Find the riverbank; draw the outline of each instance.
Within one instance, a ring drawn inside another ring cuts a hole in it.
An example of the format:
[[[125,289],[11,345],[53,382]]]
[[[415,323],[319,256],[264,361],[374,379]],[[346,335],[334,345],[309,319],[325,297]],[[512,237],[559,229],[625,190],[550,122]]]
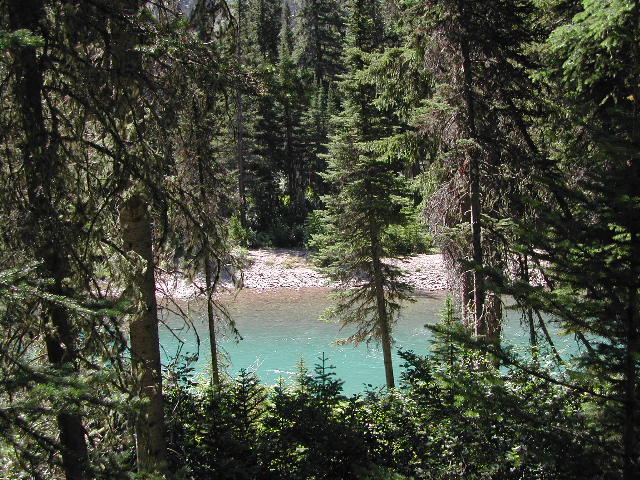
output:
[[[255,290],[294,289],[320,287],[331,287],[330,281],[311,266],[311,253],[305,250],[285,249],[257,249],[247,251],[245,266],[241,274],[243,288]],[[430,255],[422,254],[391,261],[406,272],[405,279],[416,291],[443,291],[448,289],[447,277],[442,255],[436,254]],[[158,295],[176,298],[193,298],[201,294],[204,281],[201,277],[192,282],[174,275],[166,275],[158,278]],[[229,278],[223,278],[220,286],[223,291],[233,291],[233,285]]]

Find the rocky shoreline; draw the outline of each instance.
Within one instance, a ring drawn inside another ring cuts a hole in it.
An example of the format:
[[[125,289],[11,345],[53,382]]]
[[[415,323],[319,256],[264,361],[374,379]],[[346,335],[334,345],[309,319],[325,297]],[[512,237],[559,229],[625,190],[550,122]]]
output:
[[[259,249],[247,251],[246,266],[241,275],[243,288],[258,291],[265,291],[277,289],[295,289],[321,287],[331,287],[330,281],[313,268],[311,261],[311,254],[305,250],[283,249]],[[417,291],[443,291],[448,289],[447,276],[442,256],[438,254],[420,254],[392,261],[406,272],[405,280]],[[158,278],[158,296],[178,298],[194,298],[202,294],[204,283],[203,278],[197,278],[193,282],[175,275],[166,275]],[[231,280],[226,277],[221,283],[221,290],[230,292],[234,290]]]

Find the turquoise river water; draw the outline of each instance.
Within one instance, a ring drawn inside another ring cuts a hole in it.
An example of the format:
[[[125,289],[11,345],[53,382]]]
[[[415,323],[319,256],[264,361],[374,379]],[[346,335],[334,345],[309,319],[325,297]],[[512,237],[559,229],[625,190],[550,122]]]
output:
[[[339,346],[334,343],[336,339],[350,336],[352,332],[340,329],[340,325],[319,320],[319,316],[331,303],[328,289],[310,288],[297,290],[287,289],[258,292],[246,290],[234,298],[228,297],[224,301],[243,339],[237,341],[223,331],[218,333],[220,346],[224,354],[227,372],[233,376],[243,369],[255,371],[262,382],[269,385],[277,383],[281,377],[288,381],[295,373],[301,357],[311,371],[322,351],[334,366],[337,377],[343,380],[345,393],[350,394],[363,391],[366,385],[381,386],[385,383],[381,348],[377,344],[345,345]],[[164,324],[160,332],[164,363],[177,355],[200,353],[192,366],[197,375],[208,376],[209,348],[205,309],[202,303],[177,304],[190,318],[191,326],[168,309],[163,309]],[[397,355],[398,348],[418,353],[427,353],[430,345],[430,332],[424,325],[439,322],[439,315],[446,297],[445,293],[421,293],[415,297],[416,302],[406,304],[394,330],[394,366],[398,378],[402,361]],[[519,313],[510,311],[503,332],[504,338],[524,351],[528,343],[528,331],[521,326]],[[558,348],[568,353],[576,350],[575,342],[572,336],[558,336],[558,331],[552,331]]]

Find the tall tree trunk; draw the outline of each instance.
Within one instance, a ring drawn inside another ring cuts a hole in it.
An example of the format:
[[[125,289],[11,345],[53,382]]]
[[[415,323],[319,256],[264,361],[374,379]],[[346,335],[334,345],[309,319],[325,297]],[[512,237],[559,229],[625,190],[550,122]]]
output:
[[[484,277],[480,270],[483,265],[483,255],[481,241],[481,233],[480,166],[480,158],[479,145],[469,148],[468,155],[468,167],[471,225],[472,243],[474,267],[473,277],[474,281],[474,310],[476,335],[487,335],[489,331],[483,314],[485,295]],[[463,64],[463,94],[466,111],[466,129],[469,137],[477,142],[479,140],[477,131],[475,105],[473,97],[473,79],[468,37],[466,33],[461,38],[460,45]],[[462,28],[465,29],[468,22],[468,8],[463,1],[459,0],[459,9],[462,21]]]
[[[215,316],[213,298],[214,289],[209,255],[205,254],[205,278],[207,301],[208,326],[209,332],[211,364],[212,374],[211,380],[212,386],[220,387],[219,365],[216,334]]]
[[[533,314],[533,310],[531,307],[527,307],[525,312],[529,326],[530,346],[533,360],[536,362],[538,361],[538,356],[539,350],[538,345],[537,336]],[[528,284],[530,283],[530,274],[527,255],[519,258],[521,267],[521,271],[523,276],[523,280]]]
[[[502,313],[502,302],[500,296],[492,292],[485,297],[484,308],[484,316],[486,328],[486,337],[487,341],[497,344],[500,342]]]
[[[215,314],[213,301],[213,297],[215,284],[212,277],[210,250],[210,245],[205,233],[203,233],[204,237],[203,241],[205,282],[207,305],[208,328],[210,344],[211,384],[216,387],[220,386],[218,356],[216,335]],[[204,161],[207,154],[207,150],[203,144],[209,141],[207,133],[202,129],[197,137],[197,151],[198,172],[199,190],[201,207],[204,209],[208,201],[205,185],[206,178],[205,177]],[[210,22],[215,22],[215,18],[206,18],[209,14],[204,0],[198,0],[194,12],[194,16],[198,29],[199,36],[202,41],[209,41],[205,26]],[[198,128],[204,125],[206,115],[202,114],[197,110],[198,119],[196,127]],[[211,100],[207,97],[207,106]]]
[[[166,467],[166,454],[164,412],[159,342],[157,306],[155,294],[154,262],[152,248],[152,230],[146,202],[136,195],[127,200],[120,210],[120,220],[125,251],[133,251],[144,260],[144,269],[136,278],[136,287],[140,290],[143,307],[141,312],[132,316],[130,324],[131,357],[133,373],[136,381],[137,392],[145,402],[141,406],[136,419],[136,445],[138,470],[148,472],[164,472]]]
[[[372,229],[371,234],[371,251],[374,276],[374,286],[378,319],[385,371],[386,385],[388,389],[395,388],[395,384],[393,368],[391,344],[391,335],[388,314],[386,306],[384,290],[384,282],[380,253],[379,236]]]
[[[210,245],[206,235],[203,241],[205,282],[207,302],[207,314],[210,345],[211,365],[212,373],[211,382],[213,386],[220,386],[219,373],[219,367],[217,346],[216,333],[214,303],[213,305],[214,284],[211,267],[211,259],[209,251]],[[203,160],[204,162],[204,154],[201,149],[198,153],[198,172],[200,187],[200,201],[203,209],[206,204],[207,198],[205,187],[205,178]]]
[[[136,392],[144,401],[136,415],[135,424],[137,467],[140,472],[164,472],[166,468],[166,455],[165,432],[157,309],[155,294],[154,260],[152,248],[153,240],[151,222],[146,201],[139,195],[133,195],[120,208],[120,223],[125,251],[133,251],[144,260],[144,271],[136,275],[135,285],[141,296],[142,310],[130,318],[130,335],[132,371],[135,381]],[[140,55],[136,51],[139,38],[133,26],[127,23],[134,18],[143,4],[142,0],[117,0],[120,17],[112,19],[111,39],[113,46],[111,50],[113,65],[112,71],[115,90],[116,119],[121,137],[127,142],[135,142],[136,136],[141,134],[137,127],[130,132],[127,117],[139,107],[141,92],[137,78],[142,68]],[[121,165],[125,174],[131,170],[127,165]],[[127,175],[123,182],[126,186],[130,181]],[[139,118],[144,117],[140,111],[134,115]]]
[[[628,289],[628,303],[625,326],[626,334],[626,347],[624,369],[624,381],[625,397],[623,438],[624,448],[624,480],[628,480],[640,478],[640,456],[638,438],[638,409],[639,405],[638,392],[638,370],[637,365],[640,354],[640,302],[638,291],[640,287],[637,280],[640,276],[640,233],[637,222],[630,227],[631,243],[631,256],[632,274],[630,278],[636,279]],[[637,41],[633,43],[632,61],[635,68],[635,76],[636,80],[633,90],[633,105],[631,137],[636,146],[640,143],[640,67],[640,46]],[[631,198],[637,194],[637,189],[640,182],[640,157],[637,153],[629,159],[630,173],[627,185],[627,193]],[[633,7],[633,33],[636,39],[640,31],[640,0],[634,0]]]
[[[238,84],[235,91],[236,95],[235,129],[236,141],[235,148],[236,163],[238,170],[238,191],[240,202],[240,221],[243,228],[247,227],[247,222],[246,181],[245,151],[244,140],[245,129],[244,120],[242,86]],[[244,30],[244,16],[242,0],[238,0],[237,6],[238,10],[237,15],[236,44],[235,53],[237,65],[243,65],[243,51],[242,46]]]
[[[462,319],[465,327],[475,326],[473,307],[474,288],[473,273],[466,265],[461,265],[460,258],[455,258],[452,254],[451,261],[459,272],[459,291]],[[460,218],[463,223],[471,224],[470,207],[470,203],[468,191],[465,191],[462,195],[459,207],[460,209]]]
[[[25,175],[27,183],[31,219],[33,223],[29,241],[33,242],[35,257],[43,262],[39,268],[41,276],[53,280],[53,284],[47,287],[48,292],[55,295],[68,296],[70,292],[63,285],[63,279],[69,275],[71,270],[67,254],[68,248],[53,200],[51,188],[55,181],[57,167],[54,146],[50,144],[46,129],[42,106],[43,77],[42,64],[37,58],[35,47],[16,47],[14,57],[15,93],[24,135],[24,139],[21,146]],[[63,471],[67,480],[80,480],[88,477],[88,453],[82,419],[78,413],[59,412],[56,417],[60,438]],[[71,365],[77,372],[75,338],[68,310],[60,306],[50,304],[43,307],[43,316],[52,327],[45,339],[48,360],[56,369]],[[11,30],[27,29],[36,34],[40,33],[44,12],[42,0],[8,0],[9,26]]]

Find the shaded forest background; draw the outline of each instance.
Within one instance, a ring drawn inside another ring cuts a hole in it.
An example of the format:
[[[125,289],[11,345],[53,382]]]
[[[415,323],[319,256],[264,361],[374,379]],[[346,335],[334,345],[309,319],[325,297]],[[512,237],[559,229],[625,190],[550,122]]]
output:
[[[2,476],[13,478],[453,479],[640,478],[638,371],[640,359],[640,3],[636,0],[301,0],[298,4],[271,0],[152,0],[0,0],[0,448]],[[350,342],[376,341],[383,347],[387,388],[346,398],[324,355],[311,372],[302,364],[296,385],[263,386],[251,373],[230,379],[220,367],[216,335],[241,335],[215,296],[220,277],[238,272],[246,247],[312,248],[319,268],[337,283],[335,305],[325,315],[351,327]],[[428,355],[403,352],[406,365],[399,379],[391,359],[394,321],[412,293],[400,270],[384,260],[434,250],[443,253],[454,285]],[[158,336],[157,275],[202,276],[211,348],[211,383],[195,385],[186,358],[162,366]],[[530,342],[529,353],[517,355],[500,336],[506,299],[519,311]],[[552,322],[581,345],[577,357],[563,360],[548,332]]]

